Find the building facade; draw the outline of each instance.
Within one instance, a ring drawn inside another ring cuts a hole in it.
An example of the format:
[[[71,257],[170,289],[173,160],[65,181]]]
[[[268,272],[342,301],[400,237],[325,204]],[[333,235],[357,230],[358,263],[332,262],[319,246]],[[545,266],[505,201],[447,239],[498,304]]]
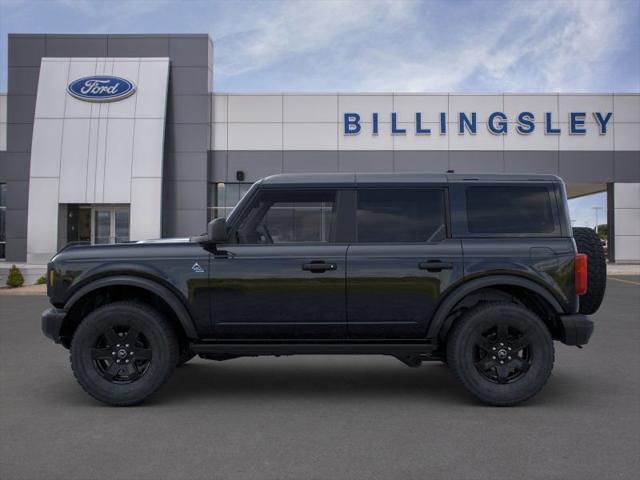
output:
[[[509,94],[307,93],[236,94],[214,92],[213,44],[207,35],[19,35],[8,35],[8,92],[0,95],[0,256],[11,262],[45,263],[61,246],[74,241],[109,243],[149,238],[189,236],[203,232],[208,219],[227,214],[254,180],[270,174],[285,172],[386,172],[553,173],[565,179],[571,197],[607,190],[611,260],[640,262],[640,94]]]

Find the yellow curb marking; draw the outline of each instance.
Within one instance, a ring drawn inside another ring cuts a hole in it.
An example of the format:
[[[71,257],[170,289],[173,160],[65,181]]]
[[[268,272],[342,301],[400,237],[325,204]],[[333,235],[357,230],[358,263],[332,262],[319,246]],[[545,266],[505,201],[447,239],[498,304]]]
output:
[[[625,280],[618,278],[610,276],[607,278],[613,280],[620,282],[629,284],[636,285],[640,286],[640,282],[631,281],[629,280]]]

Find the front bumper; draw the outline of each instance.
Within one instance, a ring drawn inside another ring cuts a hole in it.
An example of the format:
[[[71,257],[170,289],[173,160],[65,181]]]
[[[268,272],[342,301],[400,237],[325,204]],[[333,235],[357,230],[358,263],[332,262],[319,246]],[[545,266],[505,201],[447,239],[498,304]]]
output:
[[[573,346],[579,346],[587,344],[593,332],[594,327],[594,323],[588,316],[580,314],[575,314],[573,315],[566,315],[560,316],[561,326],[562,326],[561,339],[562,343]]]
[[[51,339],[56,343],[62,343],[63,339],[62,334],[62,326],[67,313],[65,310],[54,308],[49,308],[42,313],[41,318],[41,327],[45,336]]]

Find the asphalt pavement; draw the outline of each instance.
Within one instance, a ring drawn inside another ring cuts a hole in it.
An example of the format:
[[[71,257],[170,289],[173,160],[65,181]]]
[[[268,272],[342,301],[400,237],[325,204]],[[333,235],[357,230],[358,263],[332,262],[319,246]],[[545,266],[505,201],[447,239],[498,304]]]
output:
[[[111,480],[176,479],[381,479],[600,479],[638,478],[640,459],[640,278],[627,276],[610,280],[604,304],[595,316],[596,328],[592,342],[583,349],[556,344],[556,365],[546,389],[528,403],[514,408],[482,407],[456,382],[446,367],[432,362],[412,370],[393,358],[374,356],[314,356],[247,358],[218,363],[197,359],[178,369],[168,383],[142,407],[111,408],[94,401],[77,385],[70,370],[67,351],[41,336],[39,313],[48,306],[46,296],[0,296],[0,479],[107,479]]]

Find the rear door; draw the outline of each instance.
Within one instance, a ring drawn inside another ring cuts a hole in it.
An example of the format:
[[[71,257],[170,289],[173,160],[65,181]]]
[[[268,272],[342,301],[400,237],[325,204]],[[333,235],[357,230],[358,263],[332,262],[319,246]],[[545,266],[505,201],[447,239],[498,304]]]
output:
[[[461,242],[450,238],[446,209],[446,189],[436,186],[416,188],[359,188],[356,192],[355,232],[356,242],[350,245],[347,254],[347,315],[349,335],[353,338],[422,338],[426,333],[428,323],[444,291],[463,276],[463,264]]]

